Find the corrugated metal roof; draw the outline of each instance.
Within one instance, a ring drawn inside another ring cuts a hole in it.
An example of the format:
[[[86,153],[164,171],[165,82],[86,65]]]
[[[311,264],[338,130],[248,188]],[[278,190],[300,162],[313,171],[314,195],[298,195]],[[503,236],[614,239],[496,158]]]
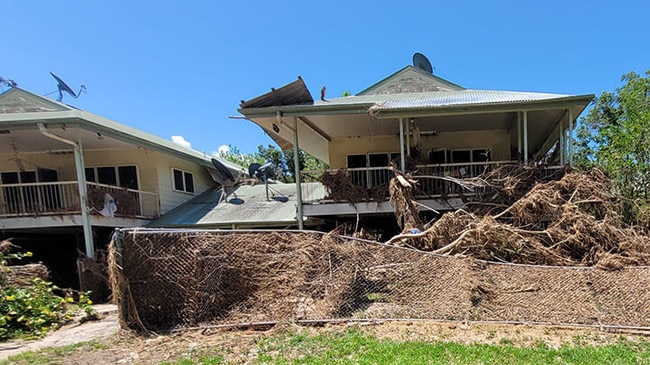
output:
[[[221,190],[216,188],[208,190],[150,223],[147,227],[178,227],[197,226],[219,228],[229,228],[234,225],[238,227],[280,227],[297,225],[296,214],[296,184],[269,184],[269,195],[271,199],[267,201],[266,196],[266,190],[264,184],[257,185],[242,185],[237,187],[236,191],[228,196],[229,202],[219,202],[221,197]],[[323,199],[325,195],[325,190],[320,183],[306,183],[307,189],[313,195],[308,199]],[[272,198],[273,196],[289,198],[284,202]]]
[[[324,106],[331,107],[335,105],[352,105],[356,104],[365,105],[372,104],[373,108],[380,109],[421,108],[431,108],[449,106],[462,106],[494,104],[528,102],[533,101],[559,99],[569,97],[571,95],[542,93],[484,90],[469,90],[464,90],[444,92],[431,92],[396,94],[386,94],[364,95],[343,97],[324,101],[317,101],[314,105],[315,107]]]
[[[310,93],[301,77],[298,77],[298,80],[271,91],[248,101],[242,101],[240,104],[240,108],[258,108],[275,106],[294,105],[309,104],[313,103],[313,99]]]
[[[97,131],[114,138],[141,146],[146,146],[188,160],[199,162],[208,169],[212,168],[211,160],[214,156],[189,148],[177,144],[171,141],[149,133],[88,112],[25,90],[17,88],[12,89],[0,95],[0,98],[5,100],[9,97],[19,96],[26,100],[22,108],[39,108],[43,105],[50,105],[57,106],[67,114],[63,115],[50,111],[41,110],[32,114],[32,119],[23,121],[20,123],[28,123],[36,128],[36,124],[40,122],[46,123],[56,119],[61,119],[70,125],[76,124],[85,129]],[[235,174],[246,170],[242,167],[220,158],[215,157]],[[0,114],[0,123],[10,123],[15,118],[15,114]]]

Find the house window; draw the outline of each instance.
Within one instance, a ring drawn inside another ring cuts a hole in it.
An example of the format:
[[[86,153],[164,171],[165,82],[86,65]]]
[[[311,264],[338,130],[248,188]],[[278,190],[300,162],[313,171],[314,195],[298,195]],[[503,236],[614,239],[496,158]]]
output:
[[[353,169],[349,173],[353,183],[364,188],[370,188],[388,183],[393,173],[388,169],[391,160],[399,159],[399,153],[370,153],[368,154],[347,155],[347,165],[348,169]]]
[[[440,149],[436,150],[433,150],[429,152],[428,162],[431,164],[443,164],[447,163],[446,149]]]
[[[461,163],[472,162],[471,158],[472,154],[471,150],[452,150],[451,153],[451,162],[454,163]]]
[[[348,155],[347,158],[347,167],[350,168],[362,168],[367,167],[367,162],[365,153],[361,155]]]
[[[139,189],[137,169],[135,165],[126,165],[124,166],[112,166],[90,167],[85,168],[86,181],[107,185],[118,186],[135,190]]]
[[[48,184],[47,185],[33,184],[39,182],[54,182],[58,181],[58,171],[49,169],[39,168],[35,171],[7,172],[0,173],[0,182],[3,184],[31,184],[27,186],[19,186],[3,187],[2,194],[7,211],[11,213],[22,212],[36,212],[60,208],[62,204],[59,190],[59,186]]]
[[[478,149],[454,150],[450,151],[450,159],[452,163],[480,162],[484,162],[489,161],[490,157],[490,149],[486,148],[481,148]]]
[[[194,193],[194,186],[193,177],[192,173],[176,169],[172,169],[173,175],[174,190],[179,191],[190,193]]]

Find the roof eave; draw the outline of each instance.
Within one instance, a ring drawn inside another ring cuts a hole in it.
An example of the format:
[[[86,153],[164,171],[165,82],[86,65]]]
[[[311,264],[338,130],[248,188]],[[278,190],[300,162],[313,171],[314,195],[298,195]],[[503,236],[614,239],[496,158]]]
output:
[[[502,112],[530,111],[548,109],[552,107],[580,107],[579,115],[595,97],[592,93],[587,95],[571,96],[544,100],[492,103],[465,104],[441,106],[437,107],[433,106],[412,107],[385,109],[378,108],[373,111],[374,117],[382,119],[390,118],[409,117],[422,117],[448,115],[471,114]]]
[[[284,116],[296,116],[349,114],[364,114],[368,113],[368,109],[375,103],[360,103],[356,104],[340,104],[326,105],[322,104],[316,105],[304,105],[282,106],[277,106],[261,108],[250,108],[238,109],[238,112],[248,118],[273,117],[279,112]]]
[[[201,152],[180,146],[174,146],[172,141],[167,141],[157,136],[141,131],[143,137],[137,136],[127,131],[105,125],[106,120],[112,123],[117,123],[96,115],[78,110],[64,111],[0,114],[0,123],[5,127],[27,129],[36,128],[38,123],[50,124],[55,123],[87,129],[91,126],[93,131],[98,132],[108,137],[113,137],[132,144],[165,153],[206,167],[213,168],[210,157]],[[131,127],[125,126],[121,126],[125,129],[132,129]],[[235,169],[232,165],[228,167]]]

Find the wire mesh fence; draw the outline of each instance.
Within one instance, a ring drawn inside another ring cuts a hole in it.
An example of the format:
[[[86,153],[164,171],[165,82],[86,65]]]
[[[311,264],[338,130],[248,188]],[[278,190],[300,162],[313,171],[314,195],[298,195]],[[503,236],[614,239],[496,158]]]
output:
[[[273,231],[160,230],[134,228],[117,230],[110,251],[109,267],[114,295],[119,301],[121,322],[130,327],[142,330],[159,331],[208,325],[343,319],[421,319],[467,321],[508,321],[532,323],[570,324],[650,328],[650,267],[632,267],[611,271],[590,267],[550,267],[491,263],[466,257],[443,256],[352,238],[317,232]]]

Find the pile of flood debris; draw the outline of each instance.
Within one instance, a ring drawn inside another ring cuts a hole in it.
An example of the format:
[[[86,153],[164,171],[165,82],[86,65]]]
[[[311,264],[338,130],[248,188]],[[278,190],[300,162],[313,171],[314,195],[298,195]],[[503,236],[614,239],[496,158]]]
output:
[[[12,263],[10,257],[12,252],[16,251],[19,247],[11,243],[11,241],[7,239],[0,241],[0,288],[8,286],[26,286],[31,284],[34,279],[38,278],[43,280],[47,280],[49,276],[49,272],[46,266],[40,263],[36,264],[10,265],[8,264]]]
[[[391,199],[396,210],[396,216],[403,229],[401,234],[395,236],[387,243],[447,255],[464,255],[491,261],[538,265],[567,266],[597,266],[609,269],[617,269],[626,266],[650,266],[650,236],[642,214],[637,225],[626,224],[622,215],[624,199],[616,193],[610,180],[597,168],[583,173],[559,170],[552,174],[544,173],[542,167],[522,166],[494,170],[473,179],[458,180],[467,208],[443,214],[434,222],[422,223],[413,199],[413,192],[418,182],[409,177],[397,174],[391,183]]]

